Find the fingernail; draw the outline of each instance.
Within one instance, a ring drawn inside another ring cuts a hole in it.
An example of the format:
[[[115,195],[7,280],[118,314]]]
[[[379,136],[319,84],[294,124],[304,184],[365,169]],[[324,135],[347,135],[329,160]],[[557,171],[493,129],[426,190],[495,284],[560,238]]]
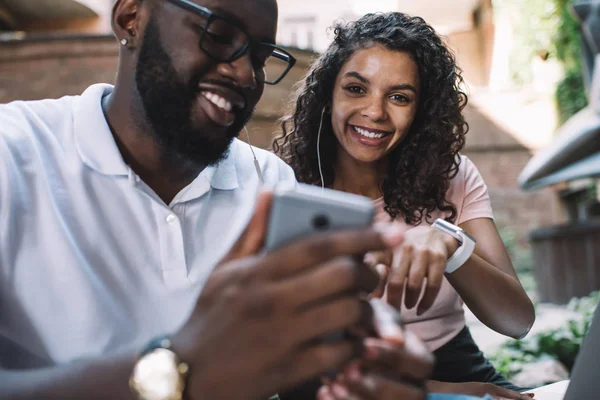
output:
[[[378,224],[374,226],[375,230],[380,233],[385,244],[389,247],[393,247],[398,245],[402,243],[403,239],[403,232],[398,224],[390,223],[385,224]]]
[[[363,260],[363,262],[370,265],[375,263],[376,261],[376,260],[375,256],[371,253],[367,253],[364,257]]]
[[[335,396],[343,398],[347,397],[349,394],[348,390],[344,387],[336,383],[334,383],[332,387],[332,390],[335,395]]]

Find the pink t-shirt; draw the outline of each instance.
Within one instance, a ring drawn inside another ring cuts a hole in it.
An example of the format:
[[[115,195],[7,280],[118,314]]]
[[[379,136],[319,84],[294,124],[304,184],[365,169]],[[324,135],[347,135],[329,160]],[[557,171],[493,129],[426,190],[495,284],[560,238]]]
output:
[[[407,328],[413,331],[424,340],[430,350],[435,350],[447,343],[461,331],[465,325],[465,320],[462,300],[446,278],[444,278],[440,291],[432,307],[421,316],[416,316],[416,308],[408,309],[403,305],[401,311],[402,319]],[[470,220],[478,218],[493,218],[490,201],[486,186],[479,172],[471,160],[462,155],[458,174],[452,180],[448,192],[448,200],[457,208],[457,217],[454,223],[458,225]],[[375,201],[377,208],[376,221],[390,221],[391,217],[385,212],[383,198]],[[422,223],[431,224],[436,218],[444,218],[449,214],[437,210],[431,213],[432,219],[428,221],[423,220]],[[415,226],[405,224],[403,220],[397,218],[396,223],[400,224],[407,231]]]

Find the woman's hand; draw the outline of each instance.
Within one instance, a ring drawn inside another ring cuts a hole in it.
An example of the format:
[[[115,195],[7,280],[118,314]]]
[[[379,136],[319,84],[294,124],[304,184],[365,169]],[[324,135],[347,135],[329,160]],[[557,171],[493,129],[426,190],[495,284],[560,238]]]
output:
[[[521,393],[488,383],[475,382],[453,383],[434,381],[429,381],[427,384],[427,390],[431,393],[439,393],[460,394],[481,397],[488,395],[494,399],[503,400],[530,400],[535,396],[532,394]]]
[[[400,310],[405,287],[406,291],[404,300],[406,307],[410,309],[416,306],[425,283],[425,291],[418,305],[417,314],[421,314],[430,308],[438,295],[444,276],[447,260],[459,246],[456,239],[434,228],[426,226],[418,226],[406,232],[403,244],[394,251],[393,261],[387,271],[386,284],[385,296],[390,304]],[[381,277],[381,267],[377,267]]]
[[[508,254],[493,220],[488,218],[476,218],[458,225],[477,240],[475,251],[459,270],[446,276],[450,284],[473,313],[487,326],[499,333],[518,339],[525,336],[535,321],[535,312],[531,301],[519,281]],[[379,274],[380,282],[372,297],[381,297],[399,310],[403,301],[408,309],[418,304],[417,315],[421,315],[432,306],[438,294],[445,275],[445,267],[448,259],[458,249],[458,241],[452,236],[427,226],[419,226],[406,231],[403,244],[393,250],[393,262],[386,261],[384,254],[378,252],[366,257],[365,262],[375,267]]]

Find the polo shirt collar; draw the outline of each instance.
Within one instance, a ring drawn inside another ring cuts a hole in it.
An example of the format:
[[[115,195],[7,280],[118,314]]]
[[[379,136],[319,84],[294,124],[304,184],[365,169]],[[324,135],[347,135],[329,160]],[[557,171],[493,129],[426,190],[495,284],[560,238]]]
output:
[[[73,109],[74,131],[76,147],[83,162],[89,167],[105,175],[127,176],[131,170],[124,161],[113,136],[102,109],[102,98],[113,91],[113,86],[106,84],[97,84],[90,87],[75,101]],[[236,169],[235,157],[237,142],[235,138],[231,145],[227,157],[216,165],[205,168],[193,182],[184,190],[186,199],[201,194],[206,191],[198,181],[209,182],[212,188],[220,190],[233,190],[239,186]]]
[[[129,168],[124,161],[111,132],[102,109],[102,98],[112,92],[113,86],[105,84],[99,84],[89,87],[74,103],[73,111],[75,144],[82,161],[89,167],[105,175],[128,175]]]

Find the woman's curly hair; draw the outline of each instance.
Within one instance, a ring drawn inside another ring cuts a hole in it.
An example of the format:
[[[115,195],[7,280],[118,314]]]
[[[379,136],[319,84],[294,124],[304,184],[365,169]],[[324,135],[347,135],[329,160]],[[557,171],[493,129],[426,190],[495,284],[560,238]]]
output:
[[[344,64],[357,50],[379,45],[395,51],[407,51],[418,65],[421,84],[420,100],[414,122],[404,139],[389,155],[389,169],[382,186],[385,209],[392,218],[401,217],[409,224],[416,225],[436,209],[449,213],[448,220],[455,221],[457,209],[446,197],[451,179],[457,174],[460,162],[459,152],[464,146],[468,126],[461,112],[467,104],[467,96],[461,88],[463,81],[460,68],[456,64],[454,56],[431,26],[419,17],[413,17],[398,12],[366,14],[357,21],[334,26],[335,39],[326,51],[316,60],[295,94],[296,101],[291,106],[293,114],[285,116],[281,121],[282,133],[276,137],[273,143],[273,150],[294,169],[299,182],[317,185],[321,184],[317,155],[317,134],[323,110],[331,104],[336,77]],[[331,126],[330,119],[324,117],[321,135],[320,151],[325,186],[332,186],[334,179],[334,166],[336,162],[338,143]]]

